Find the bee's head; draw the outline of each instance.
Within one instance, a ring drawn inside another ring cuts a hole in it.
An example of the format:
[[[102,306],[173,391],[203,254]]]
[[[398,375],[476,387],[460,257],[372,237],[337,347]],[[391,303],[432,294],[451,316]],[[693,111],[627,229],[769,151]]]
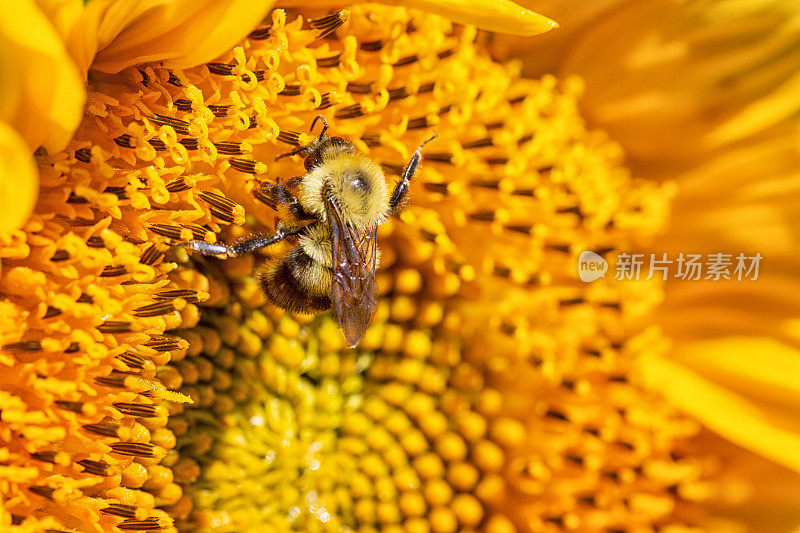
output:
[[[324,162],[312,170],[302,182],[301,201],[306,209],[316,215],[322,220],[326,220],[325,203],[328,198],[337,205],[345,222],[356,227],[369,227],[380,224],[388,214],[388,193],[383,172],[379,164],[360,154],[340,154]]]

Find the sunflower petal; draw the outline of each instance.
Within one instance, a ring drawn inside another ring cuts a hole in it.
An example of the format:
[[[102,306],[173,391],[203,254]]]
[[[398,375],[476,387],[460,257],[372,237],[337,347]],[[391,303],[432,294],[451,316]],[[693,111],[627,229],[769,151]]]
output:
[[[775,423],[770,414],[734,392],[703,377],[684,366],[659,356],[648,354],[638,359],[636,365],[646,386],[661,393],[669,402],[696,418],[714,432],[735,443],[795,471],[800,471],[800,434]],[[765,352],[757,348],[748,356],[759,357]],[[728,353],[717,353],[718,357],[728,357]]]
[[[0,235],[17,229],[23,225],[33,210],[36,203],[39,179],[37,170],[27,144],[23,138],[7,124],[0,122]]]
[[[96,31],[98,51],[92,67],[100,71],[113,73],[141,62],[163,60],[169,67],[182,68],[210,61],[246,36],[262,19],[273,4],[274,0],[235,0],[231,2],[171,0],[150,0],[142,2],[131,0],[120,0],[110,2],[106,1],[102,9],[92,12],[85,22],[87,31]],[[198,42],[197,35],[202,35],[203,39]]]
[[[0,19],[0,64],[3,72],[0,78],[0,119],[16,129],[27,142],[28,146],[26,150],[28,154],[41,145],[52,151],[59,150],[69,141],[81,118],[85,94],[82,81],[55,28],[31,0],[21,0],[4,5],[4,15]]]
[[[510,0],[403,0],[390,3],[427,11],[449,18],[455,22],[474,25],[482,29],[497,32],[524,35],[534,35],[546,32],[558,27],[558,23],[544,16],[525,8]]]
[[[778,0],[774,2],[726,1],[689,4],[667,0],[630,1],[598,18],[572,45],[560,69],[562,74],[576,74],[585,78],[587,90],[582,106],[590,120],[608,130],[637,162],[660,164],[676,161],[694,161],[708,152],[751,137],[755,134],[792,118],[799,108],[797,66],[800,59],[800,10],[796,1]]]

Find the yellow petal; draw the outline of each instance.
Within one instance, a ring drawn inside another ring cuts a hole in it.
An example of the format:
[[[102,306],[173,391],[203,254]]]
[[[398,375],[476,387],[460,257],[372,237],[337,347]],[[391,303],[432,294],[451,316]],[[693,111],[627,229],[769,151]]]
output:
[[[90,13],[86,31],[92,31],[91,24],[96,24],[97,46],[98,52],[91,67],[101,71],[112,73],[142,62],[164,60],[166,65],[175,68],[183,68],[210,61],[240,41],[261,21],[273,4],[274,0],[236,0],[227,2],[175,0],[119,0],[105,2],[101,17],[97,11]]]
[[[800,374],[800,351],[774,339],[766,337],[747,337],[733,336],[702,342],[689,343],[676,348],[673,358],[679,362],[733,391],[756,401],[767,402],[776,405],[784,405],[793,409],[800,405],[800,382],[797,378]]]
[[[635,160],[656,164],[674,161],[694,161],[705,154],[796,117],[800,104],[797,66],[800,62],[800,49],[796,44],[800,38],[800,3],[792,0],[777,0],[773,2],[741,1],[715,1],[698,4],[663,0],[631,0],[603,11],[563,49],[566,53],[558,68],[561,74],[578,74],[586,80],[586,90],[582,107],[589,120],[609,131]],[[535,56],[543,53],[532,45],[524,53]],[[559,9],[553,9],[552,16],[559,18]],[[572,9],[572,5],[563,3],[563,10]]]
[[[547,32],[559,26],[557,22],[521,6],[510,0],[377,0],[376,3],[410,7],[443,16],[457,23],[472,25],[485,30],[518,35],[535,35]],[[318,0],[312,3],[315,7],[331,9],[349,3],[341,0]],[[309,6],[308,0],[290,0],[281,2],[281,6]]]
[[[36,202],[39,176],[33,158],[25,141],[16,131],[7,124],[0,122],[0,235],[17,229],[23,225],[32,212]]]
[[[82,116],[82,108],[85,97],[83,83],[55,28],[31,0],[21,0],[5,4],[0,23],[0,107],[0,119],[15,128],[28,143],[28,154],[41,145],[52,151],[61,149],[70,139]]]
[[[662,357],[648,354],[637,360],[636,364],[646,386],[661,393],[668,401],[700,421],[713,431],[735,443],[795,471],[800,471],[800,434],[796,430],[797,421],[788,424],[788,428],[783,426],[784,421],[778,421],[768,413],[743,397],[707,379],[679,364]],[[758,349],[748,356],[758,358],[771,347],[764,344],[763,349]],[[718,357],[728,357],[725,353],[719,352]]]
[[[474,25],[482,29],[497,32],[524,35],[534,35],[547,32],[559,26],[555,21],[525,8],[510,0],[397,0],[386,3],[406,6],[427,11],[449,18],[458,23]]]

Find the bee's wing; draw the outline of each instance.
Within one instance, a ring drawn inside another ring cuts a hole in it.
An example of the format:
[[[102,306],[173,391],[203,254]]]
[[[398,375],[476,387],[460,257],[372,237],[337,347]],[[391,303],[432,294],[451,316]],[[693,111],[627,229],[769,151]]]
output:
[[[377,260],[376,235],[377,227],[359,230],[343,222],[339,208],[330,198],[326,203],[326,211],[330,226],[332,249],[332,279],[329,296],[341,328],[350,347],[355,347],[361,340],[369,324],[376,307],[375,284],[375,275]]]

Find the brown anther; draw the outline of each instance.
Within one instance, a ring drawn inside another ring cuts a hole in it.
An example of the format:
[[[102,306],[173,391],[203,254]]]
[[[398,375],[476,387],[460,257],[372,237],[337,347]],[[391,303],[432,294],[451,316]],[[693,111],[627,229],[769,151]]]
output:
[[[97,461],[86,459],[84,459],[76,462],[84,468],[84,472],[94,475],[109,476],[113,474],[115,469],[110,465],[102,461]]]
[[[131,519],[126,520],[116,526],[118,529],[128,531],[151,531],[163,529],[164,527],[157,517],[151,517],[143,520]]]
[[[113,451],[121,455],[151,458],[155,457],[155,445],[148,443],[122,442],[110,444]]]
[[[54,403],[60,408],[78,414],[82,414],[83,412],[84,403],[76,401],[56,400]]]
[[[148,265],[152,265],[156,263],[163,258],[164,255],[163,252],[159,251],[157,246],[154,244],[150,244],[141,255],[139,260],[140,264]]]
[[[320,110],[330,108],[335,103],[331,97],[331,92],[327,92],[321,95],[321,100],[320,105],[316,108]]]
[[[425,190],[445,195],[448,194],[448,183],[436,183],[426,182],[422,184],[422,185]]]
[[[104,248],[105,244],[102,238],[98,236],[92,236],[88,238],[86,242],[87,246],[97,248]]]
[[[385,46],[386,42],[383,40],[377,40],[373,41],[365,41],[360,44],[360,49],[364,51],[374,52],[379,51]]]
[[[205,191],[201,191],[197,196],[212,206],[225,210],[232,210],[241,207],[237,203],[222,195],[217,193]]]
[[[231,167],[243,173],[256,174],[256,169],[257,161],[239,158],[231,158],[229,161]]]
[[[127,273],[125,265],[110,265],[105,267],[99,276],[102,277],[113,277],[123,275]]]
[[[212,105],[207,106],[209,110],[211,110],[215,117],[223,117],[227,116],[232,106],[230,105]]]
[[[350,15],[350,10],[341,10],[341,11],[322,17],[315,19],[308,20],[309,26],[313,29],[319,29],[323,31],[317,35],[317,38],[322,38],[332,34],[337,29],[349,19]]]
[[[220,63],[216,62],[206,63],[208,69],[211,74],[222,75],[232,75],[232,71],[237,66],[234,64]]]
[[[434,124],[428,115],[413,118],[408,121],[407,129],[411,130],[427,128],[433,126]]]
[[[144,368],[148,360],[144,357],[138,354],[129,351],[122,354],[116,356],[116,358],[122,361],[131,368],[140,369]]]
[[[270,37],[271,32],[272,28],[271,26],[264,26],[254,30],[248,35],[248,39],[257,40],[264,40]]]
[[[117,186],[108,186],[102,191],[105,193],[114,194],[119,199],[128,199],[127,194],[125,187]]]
[[[163,151],[167,148],[165,143],[159,139],[153,138],[152,138],[147,141],[155,150],[159,151]]]
[[[502,265],[496,264],[493,270],[493,275],[504,278],[509,278],[511,274],[511,269]]]
[[[533,225],[505,225],[504,228],[510,231],[527,235],[530,235],[533,228]]]
[[[163,127],[164,125],[172,127],[177,133],[184,135],[188,134],[189,122],[179,119],[158,114],[154,114],[148,117],[153,123]]]
[[[343,119],[356,118],[364,115],[365,113],[360,103],[356,103],[339,109],[334,114],[335,118],[339,119]]]
[[[386,173],[396,175],[400,175],[403,171],[405,167],[401,165],[389,163],[381,163],[381,167]]]
[[[346,87],[346,91],[350,93],[357,94],[368,94],[372,92],[373,82],[349,82]]]
[[[469,213],[468,217],[473,220],[485,222],[491,222],[495,220],[496,215],[494,211],[477,211],[479,212]]]
[[[69,196],[66,201],[66,202],[70,204],[74,204],[78,205],[79,204],[83,205],[88,203],[87,199],[77,195],[73,192],[71,192]]]
[[[419,57],[416,53],[411,55],[407,56],[400,59],[393,64],[394,67],[398,67],[405,66],[415,63],[419,61]]]
[[[453,164],[453,153],[430,153],[426,154],[425,158],[427,161],[444,163],[449,164]]]
[[[168,83],[174,86],[178,87],[182,87],[183,85],[178,77],[178,76],[171,72],[170,73],[167,82]]]
[[[41,341],[31,340],[29,341],[22,341],[3,345],[3,350],[14,353],[37,352],[42,350]]]
[[[135,308],[133,312],[134,316],[139,317],[150,317],[161,316],[172,312],[176,309],[170,301],[161,301]]]
[[[165,186],[166,190],[171,193],[175,193],[187,190],[191,188],[186,179],[184,178],[177,178],[168,182]]]
[[[94,302],[94,298],[88,294],[84,293],[82,293],[76,300],[77,303],[82,303],[93,304]]]
[[[154,233],[173,240],[181,240],[181,228],[182,227],[168,224],[162,224],[150,224],[149,229]]]
[[[192,104],[190,100],[183,98],[174,100],[173,102],[176,108],[184,112],[192,112]]]
[[[151,336],[150,340],[143,344],[143,346],[154,349],[158,352],[162,352],[171,351],[179,349],[181,339],[159,335],[157,336]]]
[[[122,320],[108,320],[103,323],[95,328],[102,333],[128,333],[133,331],[133,325],[131,322]]]
[[[134,148],[134,138],[129,134],[123,134],[114,138],[113,141],[118,145],[125,148]]]
[[[219,153],[225,155],[240,155],[244,154],[240,142],[228,141],[223,142],[217,142],[213,143]]]
[[[170,300],[178,298],[181,298],[185,300],[189,303],[197,303],[199,302],[197,290],[189,289],[172,289],[155,293],[153,297],[158,300]]]
[[[81,427],[88,432],[105,437],[119,438],[118,431],[120,427],[118,424],[106,423],[97,423],[93,424],[86,424]]]
[[[52,499],[52,495],[56,489],[51,487],[43,486],[32,486],[27,488],[33,493],[48,499]]]
[[[491,189],[499,189],[500,184],[500,180],[490,179],[476,179],[469,182],[469,186]]]
[[[515,333],[517,329],[514,325],[508,322],[504,321],[500,323],[500,330],[505,334],[509,336],[513,336]]]
[[[455,54],[455,49],[449,48],[451,49],[446,49],[441,51],[437,53],[437,57],[440,59],[444,59],[451,56]]]
[[[99,376],[94,378],[95,382],[102,385],[115,388],[126,388],[124,383],[127,376],[126,374],[116,373],[108,376]]]
[[[55,463],[55,457],[57,452],[53,451],[43,451],[39,452],[35,452],[30,454],[33,459],[40,461],[51,463]]]
[[[70,254],[65,250],[56,250],[51,258],[51,261],[56,262],[58,262],[70,259]]]
[[[134,518],[138,509],[137,507],[130,505],[114,503],[107,507],[100,510],[102,513],[111,515],[118,516],[125,518]]]
[[[91,163],[91,152],[89,148],[82,148],[75,151],[74,154],[76,159],[84,163]]]
[[[152,418],[158,416],[156,405],[125,402],[118,402],[113,404],[115,408],[124,414],[135,417],[146,418]]]
[[[545,249],[559,252],[564,253],[570,253],[570,246],[567,244],[545,244],[544,247]]]
[[[493,141],[491,137],[487,137],[480,139],[466,143],[463,143],[462,146],[465,149],[473,149],[493,146]]]
[[[340,61],[341,57],[341,52],[334,55],[322,58],[317,58],[316,62],[318,68],[330,68],[339,66]]]
[[[284,143],[296,146],[300,146],[300,141],[299,141],[301,133],[293,131],[285,130],[280,130],[280,131],[277,137],[277,140]]]
[[[297,96],[301,94],[301,86],[296,84],[287,84],[282,91],[278,94],[282,96]]]

